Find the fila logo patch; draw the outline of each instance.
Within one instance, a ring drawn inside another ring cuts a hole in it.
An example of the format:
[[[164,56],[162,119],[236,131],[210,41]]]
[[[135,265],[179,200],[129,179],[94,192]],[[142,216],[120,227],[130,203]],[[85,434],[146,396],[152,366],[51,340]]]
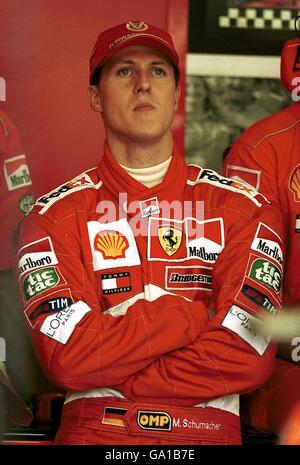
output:
[[[4,160],[4,173],[7,185],[9,192],[32,184],[26,160],[25,154],[24,154],[8,159]]]
[[[102,291],[104,295],[111,294],[127,292],[132,290],[131,284],[130,273],[128,272],[121,272],[117,273],[102,274],[101,278],[102,286]]]
[[[251,249],[257,251],[270,258],[273,259],[282,267],[283,263],[283,253],[280,245],[281,241],[280,237],[269,227],[263,223],[260,222],[256,232],[255,237],[251,245]]]

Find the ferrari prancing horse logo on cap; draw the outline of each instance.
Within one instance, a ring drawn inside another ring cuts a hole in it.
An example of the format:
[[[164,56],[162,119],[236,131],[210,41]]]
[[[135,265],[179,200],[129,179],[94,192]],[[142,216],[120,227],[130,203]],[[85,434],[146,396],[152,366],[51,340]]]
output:
[[[168,225],[163,225],[158,227],[158,236],[160,244],[165,252],[170,256],[174,255],[180,247],[182,240],[182,231],[174,226]]]
[[[148,25],[145,22],[141,21],[130,21],[126,23],[126,28],[131,31],[136,32],[142,32],[147,30],[148,29]]]

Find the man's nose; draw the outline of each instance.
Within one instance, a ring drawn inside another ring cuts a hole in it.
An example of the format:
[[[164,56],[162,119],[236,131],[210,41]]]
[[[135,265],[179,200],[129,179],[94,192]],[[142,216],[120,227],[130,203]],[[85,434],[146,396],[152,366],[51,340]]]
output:
[[[137,73],[135,85],[135,93],[148,92],[150,91],[151,87],[150,79],[148,74],[147,71],[141,71]]]

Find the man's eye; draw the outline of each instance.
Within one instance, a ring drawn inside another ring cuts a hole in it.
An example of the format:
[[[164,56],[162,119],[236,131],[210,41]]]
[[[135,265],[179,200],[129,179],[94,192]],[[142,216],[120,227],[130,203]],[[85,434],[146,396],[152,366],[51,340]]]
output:
[[[160,76],[166,75],[166,73],[164,69],[160,68],[154,68],[153,71],[154,74]]]
[[[121,69],[117,71],[117,74],[121,76],[126,76],[131,74],[132,73],[131,69],[126,67],[127,68],[121,68]]]

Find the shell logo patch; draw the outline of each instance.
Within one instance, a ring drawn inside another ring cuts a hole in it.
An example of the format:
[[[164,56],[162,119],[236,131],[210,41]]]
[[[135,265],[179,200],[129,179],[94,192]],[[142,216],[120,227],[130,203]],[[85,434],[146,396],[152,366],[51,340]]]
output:
[[[290,178],[289,186],[290,190],[294,193],[294,197],[295,201],[300,201],[300,165],[297,165],[292,174]]]
[[[116,259],[125,257],[125,253],[129,246],[127,238],[121,233],[117,231],[108,230],[102,231],[96,235],[94,243],[95,249],[103,254],[103,259]]]

